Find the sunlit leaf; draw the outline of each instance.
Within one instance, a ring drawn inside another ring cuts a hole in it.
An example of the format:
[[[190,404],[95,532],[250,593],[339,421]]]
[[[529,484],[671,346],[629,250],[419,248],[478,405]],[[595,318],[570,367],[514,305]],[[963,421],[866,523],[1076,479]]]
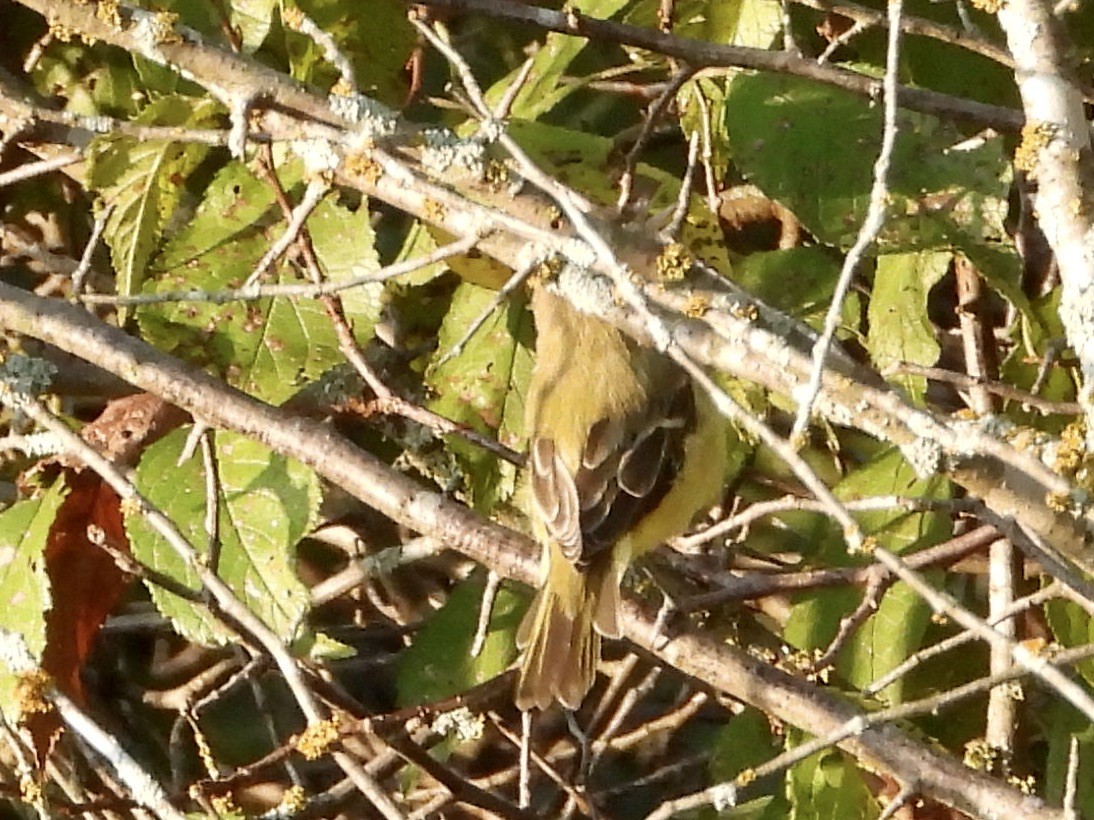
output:
[[[470,652],[476,632],[484,586],[482,578],[477,576],[461,583],[453,590],[444,606],[430,617],[418,632],[413,644],[401,657],[398,678],[399,701],[402,706],[429,702],[459,693],[490,679],[508,667],[516,654],[515,637],[525,606],[525,599],[504,585],[500,588],[492,609],[483,649],[479,655],[473,657]]]
[[[275,404],[291,396],[304,383],[344,360],[333,325],[322,306],[314,298],[279,297],[217,304],[200,300],[141,307],[137,317],[147,338],[160,347],[201,365],[212,365],[235,386]],[[154,262],[155,279],[145,284],[146,294],[185,290],[218,291],[242,286],[286,224],[269,188],[240,164],[231,163],[213,180],[193,219]],[[367,208],[362,202],[355,210],[339,203],[331,196],[320,202],[307,223],[320,265],[329,281],[339,281],[377,271],[379,265]],[[370,283],[342,293],[342,303],[359,341],[369,339],[381,311],[382,283]],[[263,282],[302,284],[305,280],[294,266],[283,260]],[[289,168],[282,183],[299,195],[293,172]]]
[[[50,530],[68,490],[62,481],[58,481],[38,499],[17,502],[0,514],[0,599],[6,603],[0,610],[0,628],[19,634],[34,658],[40,659],[46,644],[46,616],[52,602],[44,559],[44,552]],[[16,678],[7,667],[0,663],[0,713],[12,724],[18,723],[23,711],[14,697]]]
[[[428,372],[427,381],[435,396],[430,406],[438,413],[488,435],[515,449],[523,449],[524,423],[524,397],[532,366],[532,333],[531,318],[521,298],[515,297],[493,311],[479,330],[471,337],[460,351]],[[470,499],[478,507],[487,511],[498,501],[510,497],[515,489],[516,470],[513,465],[456,436],[449,436],[448,445],[458,457],[468,478]],[[451,353],[466,331],[495,298],[495,292],[464,283],[457,289],[439,335],[438,357]]]
[[[235,592],[236,596],[286,642],[296,638],[308,603],[307,591],[293,573],[293,547],[313,527],[320,498],[319,482],[310,469],[235,433],[218,432],[215,438],[219,555],[216,574]],[[178,464],[188,431],[178,429],[148,448],[137,469],[137,486],[149,501],[170,517],[198,557],[208,561],[210,535],[206,529],[206,474],[199,453]],[[125,520],[135,558],[195,591],[201,589],[196,574],[139,513],[130,513]],[[186,601],[151,583],[152,600],[186,638],[205,644],[222,644],[231,640],[231,633],[201,605]]]
[[[198,143],[166,142],[118,136],[105,136],[97,139],[92,148],[88,174],[89,183],[112,209],[103,235],[110,246],[119,295],[131,295],[141,288],[149,262],[157,250],[159,241],[184,193],[184,181],[211,149]],[[219,108],[213,101],[174,96],[159,99],[143,110],[136,121],[143,124],[207,127],[216,119]],[[123,322],[128,310],[123,309],[121,315]]]
[[[940,354],[940,346],[936,338],[936,331],[927,314],[927,299],[931,287],[941,279],[951,265],[952,253],[940,251],[882,255],[879,259],[869,306],[869,328],[867,346],[876,367],[883,372],[891,366],[902,363],[930,366],[935,364]],[[901,381],[913,396],[922,396],[926,381],[920,377],[901,377]]]

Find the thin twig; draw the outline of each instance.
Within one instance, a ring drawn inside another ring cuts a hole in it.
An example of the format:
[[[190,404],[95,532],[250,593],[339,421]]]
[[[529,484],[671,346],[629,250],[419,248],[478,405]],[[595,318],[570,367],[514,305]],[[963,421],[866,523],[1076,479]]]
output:
[[[899,67],[900,21],[903,8],[902,0],[891,0],[887,5],[890,28],[884,82],[884,121],[881,145],[874,167],[873,181],[867,213],[854,243],[846,256],[827,312],[823,331],[814,344],[812,369],[807,386],[801,398],[791,433],[791,441],[801,440],[809,423],[813,407],[819,393],[830,347],[841,322],[843,305],[863,256],[879,235],[884,223],[888,193],[888,178],[897,131],[897,79]]]

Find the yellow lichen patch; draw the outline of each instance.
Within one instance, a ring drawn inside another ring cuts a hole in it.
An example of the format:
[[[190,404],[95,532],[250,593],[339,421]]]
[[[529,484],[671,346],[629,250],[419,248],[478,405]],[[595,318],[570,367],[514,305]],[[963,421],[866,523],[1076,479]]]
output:
[[[664,281],[680,281],[685,277],[695,260],[689,249],[681,243],[673,242],[666,245],[656,261],[656,270],[658,278]]]
[[[363,154],[353,154],[346,157],[344,167],[349,174],[360,178],[369,185],[375,184],[383,174],[381,166],[371,158]]]
[[[70,43],[77,34],[76,30],[63,23],[56,17],[51,17],[48,22],[49,30],[49,34],[56,40],[63,43]]]
[[[1052,654],[1048,651],[1050,647],[1047,641],[1043,638],[1032,638],[1021,641],[1020,644],[1026,651],[1038,656]]]
[[[1021,777],[1017,775],[1011,775],[1006,778],[1008,783],[1024,794],[1029,795],[1035,794],[1037,785],[1036,779],[1031,774],[1025,777]]]
[[[684,314],[691,318],[700,318],[705,315],[711,306],[711,302],[710,298],[702,294],[691,294],[683,308]]]
[[[748,303],[736,303],[729,306],[729,313],[735,317],[741,319],[751,322],[759,318],[759,312],[755,305]]]
[[[232,817],[243,817],[242,812],[229,795],[218,795],[211,798],[211,802],[218,815],[225,818]]]
[[[278,808],[284,812],[286,816],[292,816],[303,810],[307,803],[306,793],[302,786],[292,786],[283,793]]]
[[[95,12],[98,19],[103,22],[116,28],[121,28],[122,25],[119,10],[120,5],[119,0],[100,0],[97,5]]]
[[[43,669],[35,669],[19,676],[14,691],[14,699],[20,714],[24,716],[35,714],[45,714],[53,708],[48,698],[47,693],[52,683],[50,676]]]
[[[851,547],[850,551],[855,554],[870,555],[874,552],[879,545],[877,539],[873,536],[866,536],[861,539],[861,543],[857,549]],[[856,537],[859,533],[854,530],[849,529],[844,532],[844,537],[848,544],[853,545]]]
[[[435,222],[443,222],[447,215],[447,209],[443,204],[432,198],[426,198],[423,203],[423,215],[428,221]]]
[[[1054,128],[1049,123],[1027,123],[1022,130],[1020,143],[1015,152],[1014,159],[1014,165],[1018,169],[1032,174],[1037,164],[1039,152],[1050,144],[1054,135]]]
[[[33,778],[29,772],[21,775],[19,779],[19,790],[20,796],[24,802],[33,805],[40,805],[43,798],[43,794],[41,784]]]
[[[989,14],[997,14],[1005,5],[1005,0],[972,0],[972,5],[976,8]]]
[[[298,30],[303,23],[304,19],[304,13],[298,8],[290,6],[283,6],[281,10],[281,19],[285,26],[292,30]]]
[[[314,724],[306,728],[304,732],[294,738],[293,745],[307,760],[318,760],[339,738],[338,720],[332,719]]]
[[[746,787],[755,781],[756,777],[755,769],[750,768],[746,768],[737,775],[733,783],[739,787]]]
[[[139,515],[143,512],[143,506],[138,498],[134,497],[121,499],[120,506],[120,510],[124,516]]]
[[[1073,476],[1082,465],[1086,456],[1085,440],[1086,434],[1085,423],[1082,419],[1069,424],[1061,433],[1058,446],[1055,451],[1055,457],[1053,461],[1053,469],[1065,476]]]
[[[484,177],[484,181],[494,189],[500,189],[509,183],[510,177],[509,168],[502,162],[496,159],[492,159],[485,165]]]
[[[552,256],[545,259],[533,268],[528,277],[529,286],[537,286],[547,282],[556,277],[563,267],[563,262],[558,256]]]
[[[331,94],[339,96],[348,96],[353,95],[354,91],[350,83],[344,78],[340,78],[334,85],[331,90]]]
[[[986,772],[995,771],[1000,761],[999,756],[1000,750],[989,744],[983,737],[966,742],[964,760],[965,765],[973,769]]]
[[[561,210],[555,206],[550,206],[545,213],[551,228],[557,230],[562,227],[563,218],[563,214]]]
[[[177,13],[166,11],[158,11],[152,17],[151,31],[154,42],[161,45],[181,42],[181,36],[174,30],[179,18]]]
[[[1048,508],[1053,511],[1062,513],[1067,511],[1069,507],[1069,497],[1067,493],[1061,492],[1056,492],[1052,493],[1048,493],[1045,498],[1045,503]]]

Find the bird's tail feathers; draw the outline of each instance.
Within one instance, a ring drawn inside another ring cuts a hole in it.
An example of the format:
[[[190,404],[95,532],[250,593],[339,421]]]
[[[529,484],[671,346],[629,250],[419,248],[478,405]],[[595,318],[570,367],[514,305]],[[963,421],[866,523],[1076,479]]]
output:
[[[524,650],[515,697],[516,704],[522,711],[536,707],[545,710],[555,699],[571,711],[577,709],[593,685],[600,656],[601,636],[618,637],[621,632],[618,619],[619,591],[618,574],[612,566],[594,566],[581,571],[565,559],[558,548],[552,545],[547,579],[534,600],[518,631],[517,642]]]

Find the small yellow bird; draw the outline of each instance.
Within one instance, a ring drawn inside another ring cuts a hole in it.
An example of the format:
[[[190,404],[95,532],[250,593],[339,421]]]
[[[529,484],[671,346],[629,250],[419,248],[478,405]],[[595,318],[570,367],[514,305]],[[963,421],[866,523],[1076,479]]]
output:
[[[639,345],[607,322],[581,312],[542,284],[533,293],[532,306],[537,332],[537,356],[526,406],[526,427],[530,435],[529,467],[531,512],[537,539],[543,546],[543,583],[517,634],[518,645],[525,648],[514,699],[519,709],[547,708],[555,699],[568,709],[577,709],[594,683],[602,636],[620,638],[620,580],[633,558],[684,530],[698,511],[714,503],[722,487],[727,460],[724,423],[708,397],[669,357]]]

